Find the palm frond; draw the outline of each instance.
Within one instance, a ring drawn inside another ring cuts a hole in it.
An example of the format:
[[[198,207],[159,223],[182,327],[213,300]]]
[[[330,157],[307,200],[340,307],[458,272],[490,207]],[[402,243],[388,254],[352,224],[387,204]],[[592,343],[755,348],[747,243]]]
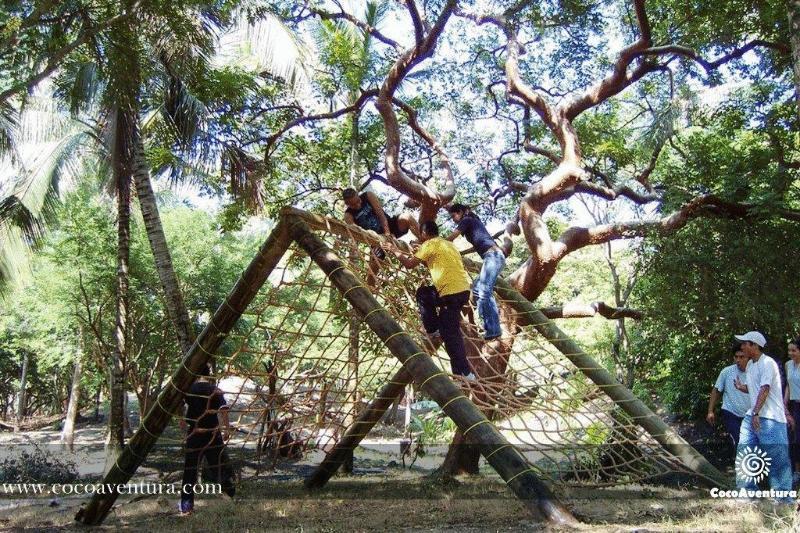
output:
[[[267,74],[283,79],[293,88],[298,89],[310,79],[305,67],[309,61],[309,51],[298,35],[289,28],[284,22],[274,15],[267,13],[254,20],[250,20],[245,13],[240,13],[232,30],[221,37],[218,50],[213,62],[215,67],[232,66]]]

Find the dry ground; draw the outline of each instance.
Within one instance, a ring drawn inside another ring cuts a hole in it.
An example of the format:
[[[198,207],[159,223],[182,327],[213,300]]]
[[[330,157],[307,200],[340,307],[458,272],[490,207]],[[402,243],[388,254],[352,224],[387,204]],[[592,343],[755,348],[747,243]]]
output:
[[[194,515],[178,517],[175,497],[156,496],[122,499],[103,525],[102,530],[163,531],[361,531],[536,531],[546,529],[533,522],[521,503],[508,491],[497,477],[462,478],[458,486],[443,487],[431,483],[422,473],[395,468],[379,473],[334,478],[324,490],[308,494],[298,479],[265,479],[244,481],[236,500],[218,497],[198,499]],[[701,492],[684,490],[626,487],[613,490],[573,490],[564,496],[584,524],[579,531],[728,531],[732,532],[789,531],[794,527],[794,510],[764,502],[757,505],[731,501],[712,500]],[[5,529],[32,528],[39,531],[86,530],[73,522],[74,513],[85,500],[77,498],[62,498],[55,507],[50,507],[48,499],[23,502],[24,506],[0,511],[0,527]]]

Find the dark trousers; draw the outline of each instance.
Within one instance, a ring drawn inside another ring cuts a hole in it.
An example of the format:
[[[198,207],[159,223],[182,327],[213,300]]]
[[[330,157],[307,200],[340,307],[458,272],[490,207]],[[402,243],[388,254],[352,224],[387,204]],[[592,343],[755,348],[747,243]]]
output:
[[[740,435],[740,430],[743,417],[740,417],[729,411],[722,409],[721,412],[723,424],[726,430],[733,440],[734,447],[738,446]]]
[[[791,400],[789,404],[789,412],[796,422],[793,431],[790,427],[790,435],[791,457],[793,465],[799,463],[800,463],[800,401]]]
[[[232,497],[235,491],[232,481],[232,470],[227,455],[224,450],[224,443],[218,431],[206,431],[204,432],[191,432],[186,440],[185,463],[181,491],[181,510],[186,511],[193,509],[194,495],[191,487],[196,484],[201,463],[204,458],[208,466],[206,474],[210,479],[203,482],[220,483],[224,492]]]
[[[466,357],[466,352],[460,326],[460,319],[462,310],[469,300],[470,292],[466,291],[441,297],[433,286],[424,286],[417,289],[416,298],[420,312],[423,325],[427,333],[439,332],[451,362],[452,373],[465,376],[470,374],[471,370]]]

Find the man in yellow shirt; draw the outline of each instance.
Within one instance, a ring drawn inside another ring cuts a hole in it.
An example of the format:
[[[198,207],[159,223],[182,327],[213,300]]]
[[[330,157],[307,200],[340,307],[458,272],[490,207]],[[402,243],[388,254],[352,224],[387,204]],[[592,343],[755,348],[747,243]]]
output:
[[[429,269],[434,287],[424,286],[419,288],[416,295],[424,328],[432,340],[440,336],[451,361],[451,367],[453,374],[474,378],[467,360],[464,342],[460,327],[461,313],[470,296],[471,281],[466,271],[460,254],[452,242],[439,237],[439,228],[435,222],[429,221],[420,225],[422,244],[414,256],[395,250],[395,254],[405,267],[413,268],[424,262]]]

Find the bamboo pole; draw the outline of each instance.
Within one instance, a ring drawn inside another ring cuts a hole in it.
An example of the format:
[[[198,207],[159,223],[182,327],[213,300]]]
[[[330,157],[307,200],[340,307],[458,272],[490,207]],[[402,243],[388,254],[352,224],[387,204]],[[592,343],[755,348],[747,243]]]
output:
[[[516,319],[518,324],[532,326],[611,398],[619,408],[626,412],[639,425],[661,445],[710,486],[715,487],[725,487],[730,485],[731,481],[712,465],[687,442],[653,412],[626,387],[618,382],[610,373],[587,354],[568,336],[506,281],[498,278],[495,288],[497,293],[517,312]]]
[[[326,484],[339,468],[343,464],[351,457],[352,452],[383,416],[387,410],[403,392],[406,385],[411,382],[412,378],[405,368],[401,368],[381,389],[376,396],[360,414],[317,468],[305,481],[305,486],[310,489],[320,488]]]
[[[185,394],[194,382],[202,367],[209,361],[278,263],[290,244],[286,223],[280,220],[258,252],[183,359],[181,364],[165,386],[139,428],[113,466],[103,479],[103,487],[110,489],[108,494],[95,493],[86,507],[79,510],[74,519],[88,525],[96,525],[102,523],[118,496],[118,487],[127,483],[150,451],[180,405]]]
[[[422,390],[441,406],[443,410],[456,424],[470,442],[476,445],[487,460],[534,515],[557,524],[576,524],[576,519],[555,497],[548,486],[535,475],[532,467],[520,452],[504,438],[494,426],[473,404],[447,374],[439,369],[430,357],[397,323],[378,303],[362,281],[358,279],[321,239],[312,233],[308,225],[299,217],[287,216],[292,237],[324,271],[331,281],[344,295],[366,323],[401,362]]]

